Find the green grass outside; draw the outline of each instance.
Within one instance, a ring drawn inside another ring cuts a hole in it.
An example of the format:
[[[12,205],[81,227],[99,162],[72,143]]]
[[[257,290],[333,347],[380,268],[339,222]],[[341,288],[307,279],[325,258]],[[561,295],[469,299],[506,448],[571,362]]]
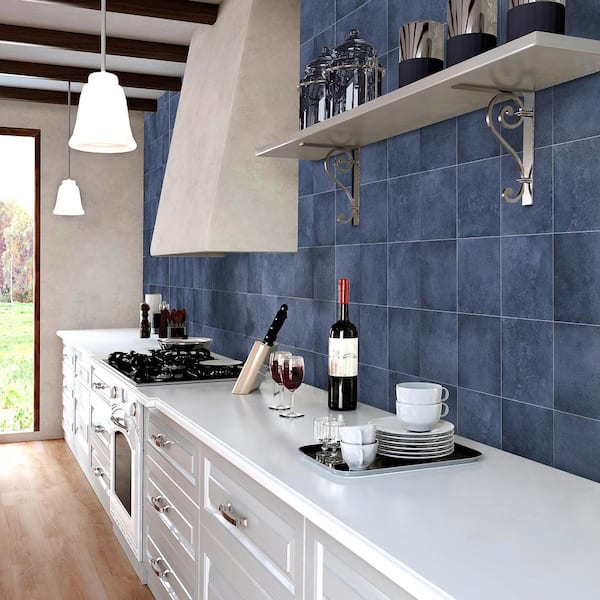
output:
[[[33,313],[33,303],[12,303],[1,302],[0,307],[0,432],[33,430],[34,371],[33,367],[34,351],[33,340],[34,336]]]

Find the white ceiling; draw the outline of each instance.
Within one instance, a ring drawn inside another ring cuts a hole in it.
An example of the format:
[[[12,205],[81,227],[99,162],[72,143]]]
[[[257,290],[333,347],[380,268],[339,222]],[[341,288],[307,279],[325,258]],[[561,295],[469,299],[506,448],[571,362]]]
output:
[[[0,0],[0,23],[7,24],[99,35],[101,24],[101,15],[100,11],[49,3],[39,0]],[[157,42],[187,45],[197,28],[207,29],[211,26],[186,22],[113,13],[107,13],[107,36]],[[100,54],[71,51],[46,47],[0,42],[0,60],[6,60],[53,64],[100,69]],[[182,77],[184,70],[184,63],[108,55],[107,60],[107,70]],[[8,86],[29,88],[66,90],[65,82],[10,75],[0,73],[0,86]],[[127,96],[142,98],[159,98],[165,91],[157,90],[138,90],[126,89]],[[82,84],[73,83],[73,91],[80,91]],[[202,0],[214,4],[220,4],[222,0]]]

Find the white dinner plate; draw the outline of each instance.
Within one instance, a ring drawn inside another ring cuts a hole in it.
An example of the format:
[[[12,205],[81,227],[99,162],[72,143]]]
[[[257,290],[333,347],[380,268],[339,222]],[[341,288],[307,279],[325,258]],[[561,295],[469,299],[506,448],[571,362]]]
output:
[[[393,435],[408,436],[414,438],[428,438],[450,433],[454,431],[454,425],[450,422],[441,420],[429,430],[424,432],[416,432],[408,430],[396,416],[384,417],[371,420],[370,423],[375,425],[377,431]]]
[[[416,445],[409,444],[395,443],[391,443],[379,441],[378,447],[384,447],[390,449],[405,449],[410,451],[429,450],[427,449],[435,450],[447,447],[453,444],[455,440],[451,439],[438,443],[432,443]]]
[[[377,430],[376,437],[378,440],[394,442],[409,443],[426,443],[449,440],[454,438],[454,432],[437,436],[421,437],[417,438],[410,436],[386,434]]]
[[[416,459],[428,459],[441,458],[449,455],[454,452],[454,445],[444,451],[433,453],[424,454],[406,453],[395,452],[383,450],[378,450],[379,455],[391,458]]]

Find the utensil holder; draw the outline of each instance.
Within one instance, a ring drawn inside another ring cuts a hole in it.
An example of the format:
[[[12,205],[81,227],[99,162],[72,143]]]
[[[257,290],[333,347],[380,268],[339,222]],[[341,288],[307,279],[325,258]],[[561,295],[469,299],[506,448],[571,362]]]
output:
[[[399,46],[400,50],[399,59],[399,88],[443,69],[444,63],[444,24],[434,21],[414,21],[402,25],[399,36]]]
[[[238,377],[234,386],[232,393],[239,395],[245,395],[249,394],[258,388],[266,376],[268,372],[269,357],[272,352],[276,351],[278,344],[269,345],[259,340],[255,341]]]
[[[507,29],[507,37],[508,41],[516,39],[534,31],[541,31],[559,34],[565,34],[566,0],[508,0]]]
[[[447,8],[448,30],[446,65],[451,66],[496,47],[497,39],[497,21],[498,9],[497,0],[448,0]]]

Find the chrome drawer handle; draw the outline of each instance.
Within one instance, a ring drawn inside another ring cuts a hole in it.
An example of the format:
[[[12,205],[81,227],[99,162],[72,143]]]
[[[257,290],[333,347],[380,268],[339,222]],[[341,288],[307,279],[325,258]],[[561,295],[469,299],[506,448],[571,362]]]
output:
[[[93,429],[95,433],[96,433],[100,434],[105,432],[107,430],[101,425],[94,425]]]
[[[149,561],[152,568],[155,574],[161,579],[165,579],[171,571],[167,568],[161,569],[159,564],[165,560],[161,557],[155,559],[153,558]]]
[[[151,434],[151,440],[157,447],[161,448],[165,448],[173,444],[174,442],[167,439],[165,434]]]
[[[97,466],[93,467],[93,473],[95,477],[99,478],[103,476],[104,475],[104,471],[101,467]]]
[[[105,384],[100,382],[94,382],[93,385],[94,389],[98,390],[102,390],[107,388],[109,386]]]
[[[219,505],[219,511],[223,518],[231,524],[236,527],[248,527],[248,518],[239,516],[233,509],[231,503],[226,504],[228,505]]]
[[[165,502],[166,499],[162,496],[151,496],[150,500],[155,510],[160,513],[165,513],[169,511],[173,506]]]

